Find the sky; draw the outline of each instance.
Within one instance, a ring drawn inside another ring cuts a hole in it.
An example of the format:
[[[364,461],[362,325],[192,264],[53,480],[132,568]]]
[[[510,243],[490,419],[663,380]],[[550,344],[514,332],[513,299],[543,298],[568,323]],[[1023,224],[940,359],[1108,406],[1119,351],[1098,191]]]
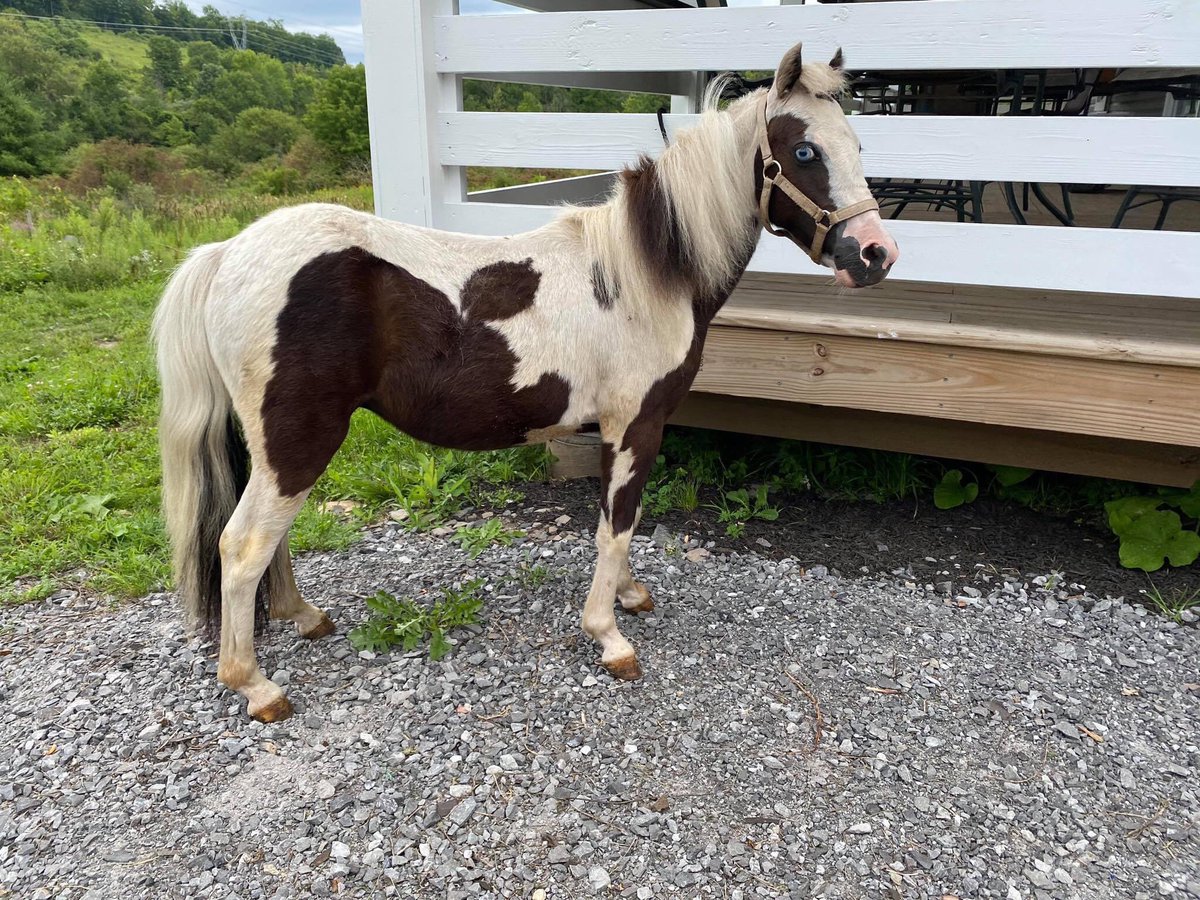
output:
[[[328,34],[338,42],[348,62],[352,64],[363,61],[363,41],[361,31],[360,0],[252,0],[253,5],[247,5],[236,0],[187,0],[188,4],[199,13],[204,5],[212,5],[229,16],[244,15],[256,19],[279,19],[288,30]],[[493,0],[460,0],[460,12],[464,14],[490,14],[520,12],[515,8]],[[778,0],[729,0],[729,5],[754,5],[775,4]]]

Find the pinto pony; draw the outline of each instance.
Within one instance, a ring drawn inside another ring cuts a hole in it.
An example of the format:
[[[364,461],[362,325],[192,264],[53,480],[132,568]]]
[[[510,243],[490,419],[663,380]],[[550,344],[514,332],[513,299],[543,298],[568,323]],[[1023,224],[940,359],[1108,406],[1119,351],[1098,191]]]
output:
[[[598,559],[581,626],[602,648],[600,663],[617,678],[634,679],[642,674],[633,648],[616,627],[614,599],[630,612],[653,609],[648,591],[631,577],[627,551],[641,512],[640,497],[668,417],[685,396],[699,367],[708,325],[743,275],[763,228],[788,236],[847,287],[877,283],[898,256],[862,174],[859,143],[836,100],[844,85],[840,50],[830,64],[803,64],[799,45],[784,56],[772,84],[718,109],[719,83],[710,90],[700,122],[661,153],[622,172],[607,203],[589,208],[567,207],[546,227],[508,238],[468,236],[400,224],[334,205],[304,205],[272,212],[228,241],[195,248],[167,285],[154,324],[163,395],[160,429],[166,517],[173,544],[177,590],[192,621],[220,627],[218,680],[247,698],[249,714],[265,722],[285,718],[292,710],[281,688],[266,678],[257,664],[253,638],[268,617],[290,619],[304,638],[331,634],[331,619],[300,596],[292,571],[286,534],[302,504],[347,434],[353,411],[365,407],[420,441],[468,450],[496,449],[598,428],[603,442]]]

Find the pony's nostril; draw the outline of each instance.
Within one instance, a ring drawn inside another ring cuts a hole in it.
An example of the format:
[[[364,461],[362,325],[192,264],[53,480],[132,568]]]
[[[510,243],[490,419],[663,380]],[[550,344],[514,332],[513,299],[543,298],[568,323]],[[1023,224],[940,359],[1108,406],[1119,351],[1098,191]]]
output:
[[[862,250],[862,257],[869,265],[876,264],[881,265],[887,261],[888,255],[888,250],[882,243],[875,243],[869,245]]]

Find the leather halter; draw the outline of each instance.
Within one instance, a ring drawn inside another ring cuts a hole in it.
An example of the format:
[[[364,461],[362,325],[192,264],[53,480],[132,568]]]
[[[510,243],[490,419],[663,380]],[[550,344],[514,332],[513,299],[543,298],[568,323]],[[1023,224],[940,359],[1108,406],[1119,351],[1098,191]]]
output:
[[[837,224],[869,210],[880,208],[878,202],[872,197],[830,212],[821,208],[783,175],[781,165],[772,155],[767,132],[767,104],[768,92],[763,92],[758,120],[758,142],[762,160],[762,187],[759,199],[759,219],[764,228],[774,235],[788,237],[802,249],[806,250],[813,261],[820,264],[825,239],[830,229]],[[769,207],[772,191],[776,186],[814,221],[815,233],[811,248],[805,248],[798,238],[787,231],[772,226],[769,216]]]

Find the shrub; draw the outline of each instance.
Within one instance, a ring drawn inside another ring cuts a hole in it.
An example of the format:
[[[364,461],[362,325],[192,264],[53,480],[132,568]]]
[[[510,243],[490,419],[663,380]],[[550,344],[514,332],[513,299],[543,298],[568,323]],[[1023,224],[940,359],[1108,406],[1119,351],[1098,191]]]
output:
[[[231,170],[239,163],[256,162],[270,156],[280,156],[288,151],[303,129],[296,117],[280,111],[258,107],[253,107],[238,114],[233,123],[222,128],[213,139],[210,149],[210,155],[215,166],[220,169]]]
[[[74,155],[74,163],[67,181],[68,188],[79,195],[100,188],[108,188],[120,194],[126,193],[132,184],[150,184],[158,193],[173,194],[188,194],[197,192],[202,187],[195,173],[184,173],[184,159],[163,149],[129,143],[118,139],[108,139],[98,143],[81,147]]]

